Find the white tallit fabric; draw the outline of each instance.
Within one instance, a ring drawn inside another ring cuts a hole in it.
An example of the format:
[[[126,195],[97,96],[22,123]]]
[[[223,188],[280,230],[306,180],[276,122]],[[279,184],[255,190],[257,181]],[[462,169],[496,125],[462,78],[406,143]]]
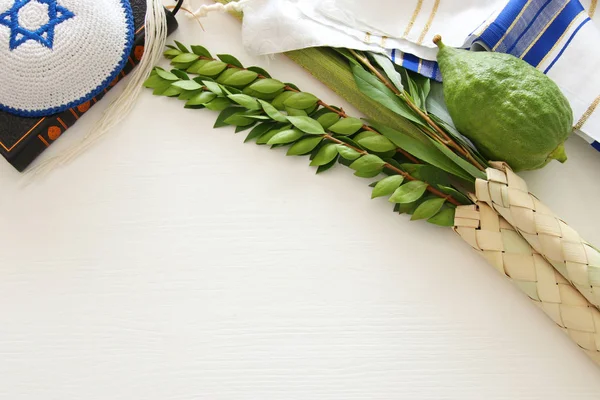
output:
[[[252,0],[244,5],[243,40],[249,52],[256,54],[269,54],[317,46],[345,47],[385,53],[397,64],[431,78],[442,80],[435,59],[437,51],[431,40],[435,34],[441,34],[447,45],[469,49],[484,49],[512,54],[523,59],[551,77],[561,88],[573,107],[575,126],[579,134],[600,151],[600,93],[600,53],[597,49],[600,42],[599,18],[596,14],[597,0],[470,0],[373,0],[365,1],[343,0]]]

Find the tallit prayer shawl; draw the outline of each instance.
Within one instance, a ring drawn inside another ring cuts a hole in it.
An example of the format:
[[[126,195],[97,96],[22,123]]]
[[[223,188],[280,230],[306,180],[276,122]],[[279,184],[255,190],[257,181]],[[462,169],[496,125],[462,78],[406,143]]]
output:
[[[248,51],[257,54],[269,54],[316,46],[346,47],[385,53],[397,64],[428,77],[441,81],[441,76],[435,58],[437,50],[432,41],[433,35],[440,34],[447,45],[478,51],[486,50],[508,53],[523,59],[549,76],[558,84],[570,102],[573,109],[576,132],[600,151],[600,75],[600,31],[596,12],[598,0],[444,0],[370,0],[366,2],[349,0],[252,0],[244,5],[244,19],[243,38]]]

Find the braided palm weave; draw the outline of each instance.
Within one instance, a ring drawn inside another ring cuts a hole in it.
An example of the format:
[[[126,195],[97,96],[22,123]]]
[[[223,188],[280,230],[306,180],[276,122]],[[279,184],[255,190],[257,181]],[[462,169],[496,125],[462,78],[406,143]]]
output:
[[[492,265],[521,289],[535,305],[542,309],[569,337],[597,363],[600,364],[600,311],[562,277],[509,223],[486,203],[478,201],[476,205],[458,207],[456,210],[454,230]]]
[[[539,253],[581,293],[593,306],[600,307],[600,252],[582,238],[577,232],[556,216],[552,211],[529,192],[525,181],[517,175],[504,163],[493,163],[494,168],[486,169],[487,180],[476,180],[476,199],[486,203],[507,220],[526,241]]]

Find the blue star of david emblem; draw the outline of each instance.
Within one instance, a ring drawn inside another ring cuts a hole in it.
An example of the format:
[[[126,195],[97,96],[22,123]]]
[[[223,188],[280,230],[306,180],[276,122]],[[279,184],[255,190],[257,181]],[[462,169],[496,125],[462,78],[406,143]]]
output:
[[[59,24],[75,16],[71,11],[57,4],[57,0],[15,0],[13,6],[7,11],[0,15],[0,25],[4,25],[10,28],[10,40],[9,44],[11,51],[19,47],[19,46],[29,40],[33,40],[50,49],[54,48],[53,47],[55,27]],[[19,13],[22,8],[31,2],[35,2],[47,5],[48,11],[48,22],[33,30],[29,30],[19,24]]]

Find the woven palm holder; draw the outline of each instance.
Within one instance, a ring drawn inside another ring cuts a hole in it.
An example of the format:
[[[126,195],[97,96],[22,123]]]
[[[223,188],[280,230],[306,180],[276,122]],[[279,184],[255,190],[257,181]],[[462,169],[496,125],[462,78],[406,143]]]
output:
[[[600,365],[600,311],[595,307],[565,279],[501,216],[486,203],[478,201],[476,205],[460,206],[456,209],[454,230],[469,244],[483,256],[487,261],[525,293],[534,304],[540,308],[595,362]]]
[[[525,181],[517,175],[504,163],[493,163],[493,167],[486,170],[487,180],[476,180],[476,198],[480,201],[485,202],[507,220],[526,241],[539,253],[581,293],[596,307],[600,307],[600,252],[582,238],[576,231],[555,215],[552,211],[529,192]]]

